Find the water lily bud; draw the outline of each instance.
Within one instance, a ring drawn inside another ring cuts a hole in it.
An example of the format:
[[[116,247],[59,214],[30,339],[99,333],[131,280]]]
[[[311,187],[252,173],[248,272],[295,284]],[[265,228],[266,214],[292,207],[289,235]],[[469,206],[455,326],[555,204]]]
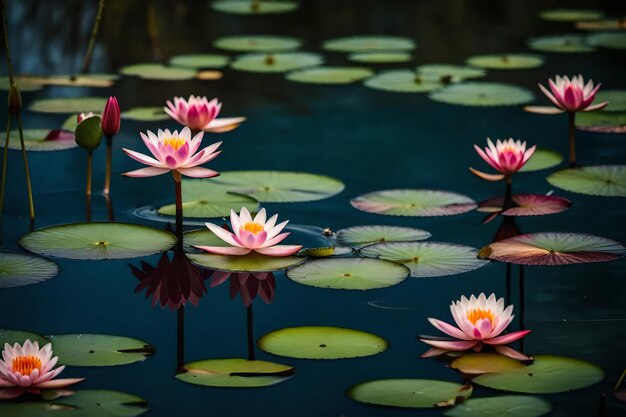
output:
[[[9,113],[14,114],[20,113],[22,108],[22,100],[20,91],[16,83],[12,82],[9,90],[8,101],[8,107]]]
[[[80,146],[89,151],[93,151],[100,145],[102,134],[100,116],[93,116],[91,117],[87,117],[77,125],[75,132],[75,142]]]
[[[102,115],[102,119],[101,123],[102,131],[106,136],[110,136],[114,135],[118,133],[120,129],[120,109],[116,97],[110,96],[106,104]]]

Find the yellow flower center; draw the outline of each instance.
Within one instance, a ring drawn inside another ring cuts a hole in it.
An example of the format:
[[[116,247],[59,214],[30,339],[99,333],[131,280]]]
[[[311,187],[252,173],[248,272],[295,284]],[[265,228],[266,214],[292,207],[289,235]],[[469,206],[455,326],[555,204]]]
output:
[[[30,355],[25,356],[18,356],[12,360],[12,372],[18,372],[24,376],[28,376],[36,369],[41,370],[42,364],[40,359],[36,356]]]
[[[185,138],[179,137],[170,137],[168,138],[164,138],[162,142],[164,146],[170,146],[175,150],[177,150],[183,146],[186,142]]]
[[[491,310],[478,308],[467,311],[466,316],[471,323],[475,325],[478,320],[483,319],[489,319],[489,320],[493,326],[495,319],[495,314]]]
[[[255,235],[263,231],[264,230],[263,225],[253,222],[248,222],[241,227],[241,229],[245,230]]]

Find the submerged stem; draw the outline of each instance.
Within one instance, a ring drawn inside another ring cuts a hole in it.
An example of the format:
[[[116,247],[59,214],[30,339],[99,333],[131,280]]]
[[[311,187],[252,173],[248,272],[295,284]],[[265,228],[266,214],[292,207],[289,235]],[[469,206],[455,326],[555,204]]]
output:
[[[110,192],[111,171],[112,159],[112,136],[107,134],[106,139],[107,142],[106,147],[106,161],[105,176],[105,180],[103,192],[107,197]]]
[[[85,57],[83,63],[81,71],[84,74],[88,72],[91,63],[91,59],[93,52],[96,37],[97,37],[104,7],[105,0],[99,0],[97,14],[93,25],[91,34],[88,46]]]
[[[91,199],[91,195],[86,195],[86,220],[87,222],[91,222],[92,218]]]
[[[254,361],[255,359],[254,341],[253,326],[253,312],[252,303],[247,308],[247,351],[248,349],[247,359],[250,361]]]
[[[0,216],[2,215],[4,199],[5,192],[6,178],[7,169],[8,161],[8,150],[10,138],[11,118],[10,113],[7,122],[6,135],[3,158],[2,173],[2,178],[0,188]]]
[[[92,155],[93,157],[92,151],[88,151],[87,162],[87,170],[86,185],[86,189],[85,194],[88,196],[92,195],[91,194],[92,171]]]
[[[511,175],[507,175],[505,178],[506,187],[505,192],[505,196],[502,211],[504,211],[515,206],[515,205],[512,199],[512,179]]]
[[[18,128],[21,148],[22,157],[24,165],[26,181],[27,183],[27,189],[29,204],[29,212],[31,221],[35,219],[35,213],[33,197],[31,181],[27,155],[25,147],[22,122],[21,117],[21,113],[17,113]]]
[[[183,233],[183,217],[182,194],[182,178],[180,173],[176,170],[172,170],[175,186],[175,194],[176,198],[175,202],[176,212],[176,234],[178,238],[178,249],[182,251]]]
[[[575,133],[575,118],[576,112],[568,112],[569,132],[569,164],[572,168],[577,165],[576,160]]]

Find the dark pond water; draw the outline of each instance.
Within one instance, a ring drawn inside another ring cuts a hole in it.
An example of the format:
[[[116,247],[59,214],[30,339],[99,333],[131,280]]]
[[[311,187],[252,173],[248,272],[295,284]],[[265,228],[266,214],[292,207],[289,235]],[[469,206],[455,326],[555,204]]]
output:
[[[345,191],[329,199],[307,203],[264,204],[268,211],[297,224],[340,229],[351,225],[380,224],[409,226],[429,230],[435,241],[460,243],[479,248],[491,241],[500,220],[482,226],[483,214],[474,211],[457,216],[424,218],[381,216],[357,211],[348,204],[351,198],[370,191],[401,188],[429,188],[461,192],[478,201],[502,192],[503,183],[484,183],[469,173],[467,166],[484,167],[471,145],[484,143],[485,138],[518,138],[566,153],[566,118],[531,115],[517,106],[484,108],[448,105],[429,100],[426,94],[394,94],[365,88],[360,84],[325,86],[291,83],[279,75],[239,72],[227,68],[219,81],[150,81],[124,76],[110,89],[55,87],[22,94],[25,104],[44,97],[116,95],[122,108],[162,105],[169,97],[196,94],[221,98],[224,116],[244,115],[249,120],[234,132],[209,137],[223,141],[223,153],[208,166],[218,171],[258,169],[303,171],[333,176],[345,182]],[[481,292],[505,295],[505,265],[495,262],[478,270],[450,277],[407,280],[397,287],[363,292],[325,290],[299,285],[276,272],[276,295],[270,306],[257,299],[254,303],[254,332],[257,337],[283,327],[317,325],[354,328],[380,335],[391,343],[386,353],[365,358],[331,361],[314,361],[275,357],[257,349],[257,358],[296,366],[297,375],[282,384],[257,389],[222,389],[188,385],[175,379],[177,352],[177,313],[153,306],[133,289],[138,285],[127,264],[139,265],[139,260],[94,262],[56,259],[62,270],[57,277],[37,285],[0,290],[0,328],[22,329],[42,334],[93,333],[125,335],[154,344],[157,353],[144,362],[118,367],[68,368],[63,375],[87,378],[80,389],[112,389],[139,395],[149,403],[148,416],[219,415],[242,416],[415,416],[416,410],[371,407],[348,399],[346,389],[359,382],[384,378],[425,378],[461,382],[460,375],[437,361],[418,358],[427,347],[416,339],[417,334],[437,334],[425,318],[436,317],[449,321],[449,300]],[[538,20],[538,10],[573,2],[421,1],[303,1],[300,10],[285,15],[241,17],[212,12],[207,2],[155,1],[162,59],[178,54],[214,51],[212,41],[220,36],[244,34],[282,34],[303,39],[303,50],[320,51],[320,41],[338,36],[380,34],[407,36],[416,40],[415,64],[439,62],[461,64],[472,54],[525,51],[527,37],[573,31],[569,24]],[[572,393],[544,396],[555,407],[550,416],[626,416],[626,407],[610,394],[623,369],[626,346],[626,266],[622,260],[608,263],[554,267],[525,268],[524,327],[533,330],[524,343],[526,353],[563,355],[587,360],[602,367],[607,375],[602,382]],[[21,73],[69,73],[79,68],[97,4],[78,1],[57,2],[15,1],[10,3],[9,25],[15,69]],[[246,310],[239,299],[231,300],[227,285],[209,289],[196,308],[185,308],[185,361],[227,357],[246,357]],[[37,212],[35,228],[85,220],[84,181],[84,150],[29,154]],[[142,150],[138,132],[178,126],[170,122],[124,122],[114,144],[112,199],[116,220],[163,228],[165,224],[133,215],[136,208],[173,202],[171,175],[134,180],[118,175],[139,166],[120,152],[122,147]],[[108,3],[91,71],[116,72],[121,66],[154,60],[154,51],[147,32],[146,2],[115,2]],[[556,74],[583,74],[611,89],[624,89],[625,55],[620,50],[580,54],[545,54],[545,65],[530,70],[490,71],[486,79],[523,86],[536,93],[537,102],[547,103],[535,86]],[[590,233],[626,242],[623,199],[585,196],[555,189],[555,193],[573,200],[573,208],[557,215],[523,218],[517,222],[523,232],[557,231]],[[2,224],[2,249],[18,250],[17,239],[30,230],[19,152],[10,152],[8,192]],[[577,132],[580,164],[624,164],[624,136]],[[555,169],[519,175],[514,180],[515,192],[546,193],[554,189],[544,178]],[[60,126],[67,115],[26,112],[23,121],[28,128]],[[94,189],[101,190],[104,171],[104,150],[99,148],[94,161]],[[616,1],[572,3],[605,10],[616,17],[625,12]],[[93,220],[107,221],[105,200],[97,192],[92,199]],[[345,64],[344,54],[324,52],[330,64]],[[520,309],[515,266],[511,301]],[[493,395],[492,391],[476,387],[475,398]],[[441,410],[420,410],[419,416],[440,416]],[[599,401],[606,394],[606,414],[598,414]],[[306,245],[319,245],[319,237],[307,237]],[[408,68],[412,63],[381,66]],[[154,265],[158,255],[144,258]]]

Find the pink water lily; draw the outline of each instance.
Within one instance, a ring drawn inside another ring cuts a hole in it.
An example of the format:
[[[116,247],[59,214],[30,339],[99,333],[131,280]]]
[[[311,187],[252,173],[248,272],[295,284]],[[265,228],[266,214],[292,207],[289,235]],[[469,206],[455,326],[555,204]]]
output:
[[[556,75],[555,80],[549,79],[548,83],[550,88],[550,91],[541,84],[538,85],[541,90],[560,111],[552,113],[564,112],[591,111],[600,109],[606,106],[609,102],[604,102],[593,105],[592,104],[596,94],[601,85],[601,83],[594,87],[593,81],[589,80],[585,85],[582,75],[574,76],[571,79],[566,76],[562,76]]]
[[[233,130],[246,120],[244,117],[225,118],[216,119],[221,109],[222,104],[215,98],[210,101],[205,97],[190,95],[189,100],[179,97],[174,97],[174,102],[167,100],[164,110],[168,115],[181,124],[188,127],[194,131],[201,131],[219,133],[227,132]]]
[[[420,337],[420,341],[435,347],[421,356],[426,357],[434,356],[450,351],[463,351],[471,349],[479,352],[485,344],[493,346],[496,352],[518,359],[527,360],[529,357],[505,345],[517,340],[528,334],[531,330],[522,330],[506,334],[502,334],[514,318],[512,305],[505,308],[503,298],[497,299],[494,293],[487,298],[483,292],[478,297],[472,296],[468,299],[463,295],[459,301],[452,302],[450,309],[457,327],[437,319],[429,318],[429,322],[438,329],[457,340],[445,340],[431,339],[427,337]]]
[[[40,349],[37,341],[33,342],[27,339],[22,345],[16,343],[12,346],[5,342],[0,363],[0,399],[9,399],[16,398],[25,392],[40,394],[42,389],[60,390],[84,380],[84,378],[54,379],[64,370],[65,366],[61,366],[53,369],[58,360],[58,356],[53,358],[51,344],[47,344]]]
[[[470,167],[470,171],[481,178],[490,181],[498,181],[511,175],[520,170],[531,157],[536,149],[535,145],[527,149],[526,141],[515,140],[511,138],[504,140],[497,139],[495,146],[489,137],[487,140],[488,146],[483,150],[475,144],[474,147],[479,156],[493,168],[501,174],[489,174],[483,173]]]
[[[302,245],[277,245],[287,237],[289,233],[280,233],[286,225],[288,220],[276,225],[278,214],[266,220],[266,209],[261,209],[253,220],[247,208],[243,207],[239,216],[231,209],[231,221],[232,233],[212,223],[206,223],[207,227],[216,235],[231,246],[227,247],[211,246],[194,246],[200,249],[214,254],[227,255],[244,255],[253,251],[270,256],[289,256],[301,249]]]
[[[215,171],[199,166],[215,158],[222,151],[216,151],[222,142],[217,142],[198,151],[204,132],[200,132],[191,139],[191,132],[189,127],[185,127],[181,132],[165,130],[159,130],[157,135],[148,130],[147,134],[140,133],[142,140],[155,158],[124,148],[123,151],[130,157],[144,164],[149,165],[149,167],[128,172],[122,175],[133,177],[145,177],[161,175],[170,171],[174,171],[186,176],[200,178],[208,178],[220,175]]]

